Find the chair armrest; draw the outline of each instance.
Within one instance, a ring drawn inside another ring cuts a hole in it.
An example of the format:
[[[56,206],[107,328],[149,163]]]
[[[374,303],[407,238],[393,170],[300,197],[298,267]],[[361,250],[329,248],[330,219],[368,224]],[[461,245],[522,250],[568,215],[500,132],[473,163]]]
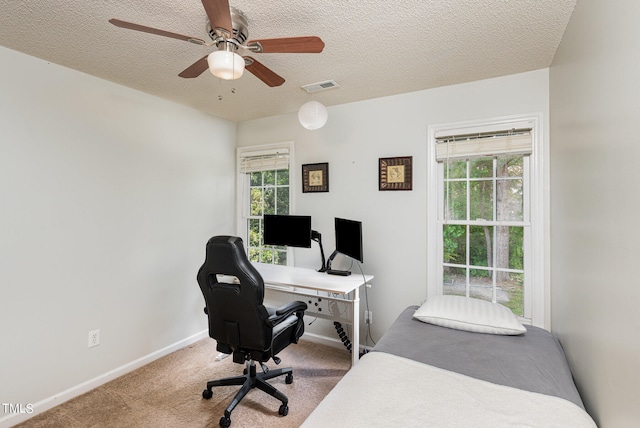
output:
[[[276,315],[286,315],[291,314],[298,311],[303,311],[307,309],[307,304],[301,301],[293,301],[281,307],[276,310]]]
[[[307,304],[301,301],[294,301],[287,304],[276,309],[275,314],[271,315],[268,320],[273,325],[277,325],[283,320],[287,318],[291,315],[298,312],[302,312],[307,309]]]

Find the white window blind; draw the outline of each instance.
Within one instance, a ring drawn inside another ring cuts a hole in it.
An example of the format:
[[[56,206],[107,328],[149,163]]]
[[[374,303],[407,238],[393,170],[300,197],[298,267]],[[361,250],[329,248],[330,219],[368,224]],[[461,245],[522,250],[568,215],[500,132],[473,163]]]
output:
[[[450,159],[484,156],[493,156],[505,154],[531,154],[533,146],[530,129],[519,129],[517,130],[503,131],[484,134],[447,136],[439,137],[436,138],[436,161],[443,161]]]
[[[279,148],[274,150],[270,150],[247,152],[241,154],[240,163],[240,173],[245,174],[262,171],[288,169],[289,167],[289,157],[290,159],[289,149],[285,148]]]

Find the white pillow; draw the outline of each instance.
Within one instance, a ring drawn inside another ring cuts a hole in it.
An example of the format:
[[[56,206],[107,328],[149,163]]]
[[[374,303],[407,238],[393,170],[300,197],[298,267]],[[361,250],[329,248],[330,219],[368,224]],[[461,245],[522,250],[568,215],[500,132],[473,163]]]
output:
[[[435,325],[472,332],[505,335],[517,335],[525,333],[526,329],[517,319],[510,309],[497,303],[461,296],[443,295],[430,298],[419,308],[415,312],[413,317],[418,320]]]

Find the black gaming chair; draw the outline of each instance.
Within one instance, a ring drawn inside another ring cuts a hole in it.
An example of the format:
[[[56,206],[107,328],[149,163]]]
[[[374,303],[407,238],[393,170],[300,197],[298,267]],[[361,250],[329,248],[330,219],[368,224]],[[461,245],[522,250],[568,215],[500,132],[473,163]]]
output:
[[[307,305],[303,302],[293,302],[277,309],[265,307],[263,303],[264,293],[264,283],[262,277],[251,263],[247,259],[241,238],[229,236],[216,236],[209,240],[206,247],[206,259],[196,276],[206,303],[205,312],[208,316],[210,337],[217,341],[217,351],[233,355],[234,363],[245,364],[244,375],[240,376],[209,381],[202,395],[206,399],[212,398],[212,387],[230,385],[243,385],[226,409],[220,421],[220,426],[229,428],[231,422],[230,417],[232,411],[249,391],[256,387],[282,401],[278,414],[284,416],[288,415],[288,400],[285,395],[266,382],[269,379],[286,374],[285,382],[289,384],[293,382],[292,368],[282,368],[270,370],[263,363],[272,358],[277,365],[281,360],[275,355],[292,343],[296,343],[304,331],[303,315]],[[263,373],[256,373],[256,361],[260,363]]]

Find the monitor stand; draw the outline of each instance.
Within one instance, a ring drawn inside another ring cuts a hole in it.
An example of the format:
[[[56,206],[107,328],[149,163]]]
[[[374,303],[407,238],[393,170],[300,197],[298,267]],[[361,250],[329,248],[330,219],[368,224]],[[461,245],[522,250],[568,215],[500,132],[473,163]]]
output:
[[[343,270],[338,270],[328,269],[326,270],[327,274],[343,276],[347,276],[351,275],[351,271]]]
[[[318,232],[312,229],[311,234],[311,239],[317,242],[318,242],[320,248],[322,264],[320,270],[319,268],[318,272],[324,272],[328,269],[327,268],[325,264],[325,259],[321,238],[321,234]]]
[[[331,268],[331,264],[333,260],[339,252],[335,249],[334,251],[330,256],[327,262],[327,266],[326,271],[329,274],[334,275],[347,276],[351,275],[351,271],[345,270],[336,270]]]

